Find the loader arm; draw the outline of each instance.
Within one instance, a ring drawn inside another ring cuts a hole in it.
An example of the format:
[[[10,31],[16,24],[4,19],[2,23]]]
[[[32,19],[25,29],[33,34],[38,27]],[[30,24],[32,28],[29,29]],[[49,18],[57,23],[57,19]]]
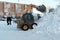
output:
[[[27,12],[31,12],[32,8],[36,8],[38,11],[42,12],[46,12],[46,7],[44,5],[40,6],[36,6],[36,5],[31,4],[29,5],[25,8],[26,9],[17,14],[17,17],[21,17],[20,16]]]
[[[32,8],[36,8],[38,6],[31,4],[29,5],[25,8],[26,9],[17,14],[17,17],[19,17],[25,13],[32,10]]]

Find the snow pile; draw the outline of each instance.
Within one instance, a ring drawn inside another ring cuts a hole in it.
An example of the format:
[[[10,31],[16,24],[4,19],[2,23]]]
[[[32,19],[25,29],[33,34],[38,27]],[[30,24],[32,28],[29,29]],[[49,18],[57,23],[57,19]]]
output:
[[[34,30],[38,33],[43,33],[41,32],[46,33],[54,33],[52,34],[56,33],[60,33],[60,6],[58,6],[57,9],[50,13],[45,13],[45,14],[41,19],[37,21],[38,26],[37,27],[36,26]]]
[[[32,11],[33,12],[32,15],[34,16],[34,20],[37,21],[38,19],[37,13],[38,15],[39,13],[42,18],[44,14],[41,12],[37,10],[35,9],[37,8],[33,8]]]

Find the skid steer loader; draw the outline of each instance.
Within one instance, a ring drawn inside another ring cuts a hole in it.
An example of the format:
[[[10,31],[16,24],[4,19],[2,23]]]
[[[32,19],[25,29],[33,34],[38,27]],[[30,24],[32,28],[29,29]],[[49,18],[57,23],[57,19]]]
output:
[[[32,8],[36,8],[38,11],[45,12],[46,11],[46,7],[44,5],[40,6],[36,6],[36,5],[31,4],[29,5],[24,9],[26,10],[21,11],[23,12],[18,13],[16,17],[17,19],[17,28],[21,28],[22,30],[27,31],[29,29],[33,29],[33,25],[37,25],[35,22],[34,17],[31,12]],[[23,16],[20,18],[21,14]],[[19,17],[20,19],[18,19]]]

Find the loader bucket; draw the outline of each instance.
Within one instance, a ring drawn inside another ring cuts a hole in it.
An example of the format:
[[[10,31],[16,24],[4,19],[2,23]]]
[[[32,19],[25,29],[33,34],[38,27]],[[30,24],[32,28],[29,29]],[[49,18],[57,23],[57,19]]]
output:
[[[43,4],[42,6],[38,6],[37,9],[38,11],[42,12],[46,12],[46,8]]]

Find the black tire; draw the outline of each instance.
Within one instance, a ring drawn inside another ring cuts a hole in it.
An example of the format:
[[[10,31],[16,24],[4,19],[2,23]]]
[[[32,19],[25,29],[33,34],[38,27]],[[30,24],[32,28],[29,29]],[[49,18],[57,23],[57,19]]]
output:
[[[36,25],[37,27],[37,23],[33,23],[31,26],[31,29],[33,29],[33,25]]]
[[[22,30],[27,31],[29,28],[30,27],[26,24],[25,24],[23,25],[22,26]]]

